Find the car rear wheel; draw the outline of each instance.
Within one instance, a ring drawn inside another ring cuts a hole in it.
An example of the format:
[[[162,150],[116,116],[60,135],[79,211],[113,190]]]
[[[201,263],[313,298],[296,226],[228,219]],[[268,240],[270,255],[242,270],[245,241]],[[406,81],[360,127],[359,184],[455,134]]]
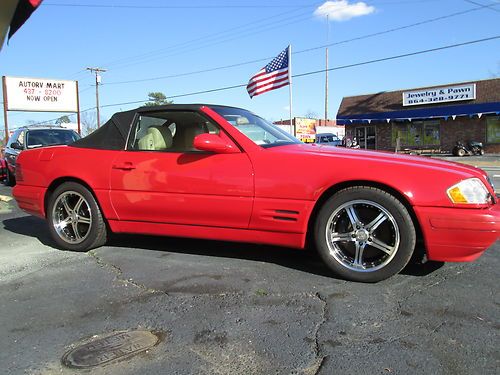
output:
[[[338,275],[348,280],[364,282],[375,282],[386,279],[401,271],[409,261],[415,248],[416,234],[412,219],[404,205],[392,195],[380,189],[364,186],[343,189],[327,200],[319,212],[315,225],[314,236],[317,250],[328,267]]]
[[[100,209],[95,199],[90,191],[80,184],[73,182],[66,182],[57,187],[49,199],[47,210],[47,220],[52,237],[59,247],[67,250],[78,251],[86,251],[105,244],[107,239],[107,230],[105,222]]]

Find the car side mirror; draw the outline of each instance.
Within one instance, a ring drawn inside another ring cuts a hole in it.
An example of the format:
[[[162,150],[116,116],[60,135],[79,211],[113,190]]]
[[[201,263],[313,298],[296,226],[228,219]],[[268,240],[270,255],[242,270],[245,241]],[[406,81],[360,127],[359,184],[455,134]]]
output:
[[[16,142],[14,142],[9,146],[13,149],[18,150],[23,150],[23,148],[20,143],[19,144],[16,140]]]
[[[199,135],[194,138],[193,145],[198,150],[224,154],[237,153],[241,151],[231,143],[214,134],[205,133]]]

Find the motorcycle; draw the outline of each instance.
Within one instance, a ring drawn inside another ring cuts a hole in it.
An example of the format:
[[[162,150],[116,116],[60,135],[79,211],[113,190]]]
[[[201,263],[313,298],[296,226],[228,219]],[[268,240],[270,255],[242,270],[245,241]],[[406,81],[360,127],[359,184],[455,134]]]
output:
[[[342,147],[358,149],[360,148],[360,146],[358,142],[356,137],[354,137],[352,141],[350,138],[346,138],[344,137],[340,146]]]
[[[479,155],[484,155],[484,151],[482,142],[470,141],[469,141],[466,146],[462,141],[457,141],[455,146],[452,151],[453,155],[462,157],[468,155],[468,156]]]

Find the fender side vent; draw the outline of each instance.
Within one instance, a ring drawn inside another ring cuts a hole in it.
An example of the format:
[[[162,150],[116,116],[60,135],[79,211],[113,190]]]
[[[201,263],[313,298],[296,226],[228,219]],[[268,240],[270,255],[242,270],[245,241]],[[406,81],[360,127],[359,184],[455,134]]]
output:
[[[299,213],[298,211],[286,210],[275,210],[276,213],[281,214],[285,214],[298,215]]]
[[[297,218],[288,217],[282,216],[273,216],[273,219],[277,220],[288,221],[292,221],[296,222],[297,220]]]

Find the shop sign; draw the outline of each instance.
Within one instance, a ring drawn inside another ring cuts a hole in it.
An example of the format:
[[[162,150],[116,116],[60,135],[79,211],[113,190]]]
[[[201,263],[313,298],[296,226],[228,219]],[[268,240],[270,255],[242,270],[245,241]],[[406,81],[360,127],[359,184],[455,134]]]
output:
[[[295,118],[296,134],[296,138],[305,143],[314,143],[316,139],[316,119],[300,118]]]
[[[78,112],[77,97],[77,85],[76,81],[46,79],[17,77],[5,77],[5,81],[7,105],[7,111],[28,111],[51,112]]]
[[[403,106],[409,106],[448,102],[471,100],[476,99],[476,84],[463,84],[461,85],[457,85],[441,87],[438,88],[424,89],[403,92]]]

